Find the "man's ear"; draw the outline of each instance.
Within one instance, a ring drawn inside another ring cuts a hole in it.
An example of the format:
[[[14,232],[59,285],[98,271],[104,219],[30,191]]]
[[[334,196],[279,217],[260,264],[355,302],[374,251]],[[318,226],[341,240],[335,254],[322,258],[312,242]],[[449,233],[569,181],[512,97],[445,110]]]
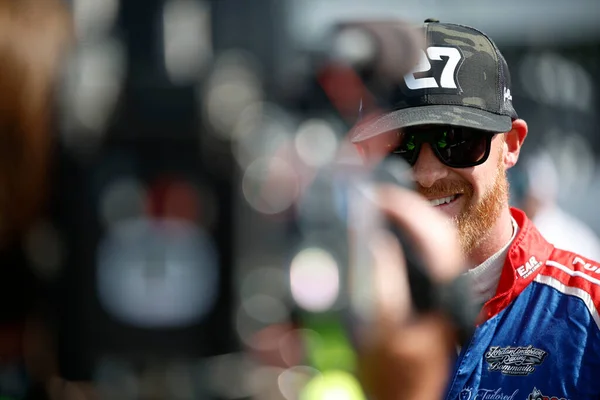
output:
[[[517,119],[512,122],[512,129],[505,134],[505,147],[504,162],[506,169],[510,168],[516,164],[520,153],[521,148],[528,132],[528,127],[526,122],[521,119]]]

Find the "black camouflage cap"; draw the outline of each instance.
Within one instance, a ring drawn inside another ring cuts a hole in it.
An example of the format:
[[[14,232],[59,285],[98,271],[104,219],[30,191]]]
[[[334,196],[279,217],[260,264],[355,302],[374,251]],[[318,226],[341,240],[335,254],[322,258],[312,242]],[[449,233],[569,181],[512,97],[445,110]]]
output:
[[[426,41],[426,47],[418,64],[391,93],[387,109],[391,111],[381,116],[357,125],[351,134],[353,142],[358,142],[388,131],[409,126],[432,124],[462,126],[497,133],[510,131],[512,121],[518,117],[512,105],[510,74],[505,60],[495,44],[487,35],[473,28],[456,24],[440,23],[436,20],[428,19],[422,28]]]

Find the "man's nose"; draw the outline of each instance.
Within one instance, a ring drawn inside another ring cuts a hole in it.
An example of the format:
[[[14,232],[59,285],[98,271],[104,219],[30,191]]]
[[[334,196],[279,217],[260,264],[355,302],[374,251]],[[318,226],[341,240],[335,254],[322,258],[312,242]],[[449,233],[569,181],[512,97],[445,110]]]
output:
[[[421,147],[417,160],[413,167],[413,179],[423,187],[431,187],[437,180],[445,178],[448,174],[448,168],[443,164],[439,160],[434,153],[432,148],[428,143],[424,143]]]

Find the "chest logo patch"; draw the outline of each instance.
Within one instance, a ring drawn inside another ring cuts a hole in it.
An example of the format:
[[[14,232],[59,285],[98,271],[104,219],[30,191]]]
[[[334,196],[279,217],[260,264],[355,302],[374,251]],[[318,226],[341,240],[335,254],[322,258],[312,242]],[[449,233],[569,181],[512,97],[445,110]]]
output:
[[[485,354],[485,359],[488,365],[488,370],[500,372],[504,375],[511,376],[526,376],[532,374],[536,369],[544,360],[548,353],[541,349],[536,348],[530,345],[525,347],[521,346],[514,347],[510,346],[505,347],[495,346],[490,347]]]

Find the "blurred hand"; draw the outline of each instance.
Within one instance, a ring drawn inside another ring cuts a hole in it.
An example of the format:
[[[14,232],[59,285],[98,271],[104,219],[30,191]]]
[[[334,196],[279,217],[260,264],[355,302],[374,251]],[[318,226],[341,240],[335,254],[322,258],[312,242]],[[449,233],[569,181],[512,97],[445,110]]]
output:
[[[456,351],[456,337],[450,321],[441,314],[413,315],[405,261],[398,241],[389,233],[381,232],[369,243],[375,258],[375,277],[377,308],[377,321],[368,341],[362,349],[360,373],[365,388],[371,397],[378,400],[428,400],[442,398],[451,366],[451,354]],[[418,195],[408,190],[392,186],[382,186],[378,192],[376,202],[383,212],[399,225],[413,240],[428,267],[433,278],[439,282],[449,282],[462,272],[462,259],[456,231],[446,218]]]

